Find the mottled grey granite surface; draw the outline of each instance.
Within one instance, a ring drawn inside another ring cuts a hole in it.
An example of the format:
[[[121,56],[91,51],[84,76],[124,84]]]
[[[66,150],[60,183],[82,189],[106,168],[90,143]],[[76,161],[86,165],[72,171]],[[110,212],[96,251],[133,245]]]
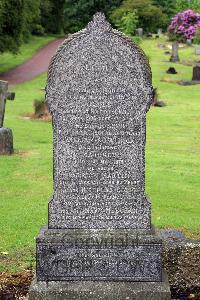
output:
[[[146,114],[152,102],[152,94],[151,73],[148,61],[142,50],[121,33],[112,29],[102,14],[97,14],[84,30],[71,36],[61,46],[51,62],[49,69],[46,91],[46,100],[53,118],[54,156],[54,193],[49,205],[49,227],[43,227],[37,239],[37,261],[36,272],[37,278],[30,291],[31,299],[130,299],[169,299],[169,288],[166,277],[162,278],[162,241],[151,226],[151,205],[145,194],[145,153],[146,131]],[[118,294],[116,298],[115,286]]]
[[[184,234],[178,230],[172,229],[161,229],[156,231],[157,236],[163,240],[163,265],[167,272],[169,280],[170,286],[174,289],[183,291],[190,290],[191,292],[196,290],[200,291],[200,240],[194,240],[186,238]]]
[[[37,279],[43,281],[82,280],[113,281],[111,280],[124,281],[140,281],[157,282],[162,281],[162,240],[151,232],[142,232],[130,230],[90,230],[56,229],[52,230],[44,227],[37,238],[37,256],[36,265]]]
[[[151,71],[146,57],[140,48],[129,40],[120,32],[113,30],[102,14],[97,14],[85,29],[73,35],[62,44],[50,65],[46,90],[46,100],[53,118],[54,154],[54,195],[49,204],[49,228],[118,228],[149,229],[151,222],[150,203],[145,194],[145,151],[146,129],[146,114],[152,101]]]
[[[60,281],[40,282],[34,279],[30,288],[29,295],[29,300],[171,300],[171,295],[170,290],[166,273],[164,271],[162,282],[106,282],[84,281],[80,281],[68,282]]]

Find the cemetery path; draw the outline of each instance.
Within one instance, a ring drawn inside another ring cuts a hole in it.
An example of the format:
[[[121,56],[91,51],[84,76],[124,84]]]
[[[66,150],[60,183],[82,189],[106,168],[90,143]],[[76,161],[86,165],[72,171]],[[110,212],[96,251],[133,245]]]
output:
[[[60,38],[51,42],[43,47],[28,60],[22,64],[11,70],[3,74],[0,74],[0,80],[4,80],[9,82],[9,84],[16,84],[21,83],[25,81],[30,80],[44,72],[46,72],[51,58],[55,53],[58,47],[64,40],[64,38]]]

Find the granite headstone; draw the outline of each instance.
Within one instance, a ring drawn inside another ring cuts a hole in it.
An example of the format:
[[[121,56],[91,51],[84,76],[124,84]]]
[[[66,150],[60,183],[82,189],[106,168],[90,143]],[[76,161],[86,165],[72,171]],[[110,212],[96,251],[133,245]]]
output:
[[[37,239],[37,259],[36,272],[37,278],[30,290],[30,299],[40,299],[41,294],[41,282],[52,282],[52,288],[56,294],[59,288],[54,282],[66,282],[62,287],[65,291],[65,299],[96,299],[91,297],[75,298],[69,296],[69,283],[71,289],[76,289],[74,281],[90,281],[105,282],[106,289],[111,281],[124,282],[137,282],[137,287],[143,282],[139,289],[139,294],[146,286],[146,282],[151,282],[154,299],[169,299],[169,289],[162,268],[162,240],[154,234],[154,230],[151,224],[151,205],[145,194],[145,153],[146,131],[146,114],[152,102],[153,92],[149,62],[141,49],[130,41],[125,35],[113,29],[102,13],[97,13],[85,29],[69,37],[61,46],[52,60],[49,68],[46,92],[46,101],[52,116],[53,123],[54,173],[54,193],[49,205],[49,220],[48,227],[43,227]],[[98,299],[109,299],[106,291],[102,297]],[[49,295],[49,283],[45,290],[45,295]],[[118,299],[127,299],[125,294]],[[85,282],[81,286],[85,290]],[[90,283],[86,287],[90,290]],[[163,298],[156,298],[161,294]],[[41,299],[55,299],[50,297]]]

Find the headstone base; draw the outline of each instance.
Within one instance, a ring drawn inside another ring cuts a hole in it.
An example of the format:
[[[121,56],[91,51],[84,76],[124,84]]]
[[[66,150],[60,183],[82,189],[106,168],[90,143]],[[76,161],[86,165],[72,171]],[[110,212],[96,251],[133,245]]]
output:
[[[69,282],[61,281],[39,282],[35,278],[33,281],[29,291],[29,300],[96,300],[153,300],[170,300],[171,296],[170,289],[167,276],[165,272],[163,274],[163,282],[104,282],[82,281]]]
[[[174,62],[175,63],[180,61],[179,57],[177,56],[178,57],[173,57],[173,55],[170,59],[170,62]]]
[[[189,81],[185,80],[181,80],[181,81],[176,82],[180,85],[187,86],[188,86],[200,84],[200,81],[195,81],[193,80]]]
[[[13,153],[13,137],[12,130],[9,128],[0,128],[0,155],[9,155]]]
[[[80,280],[113,281],[158,282],[162,281],[162,239],[155,234],[154,228],[147,230],[111,229],[49,229],[47,226],[42,228],[36,240],[36,250],[37,254],[36,265],[36,272],[38,281],[69,281]]]

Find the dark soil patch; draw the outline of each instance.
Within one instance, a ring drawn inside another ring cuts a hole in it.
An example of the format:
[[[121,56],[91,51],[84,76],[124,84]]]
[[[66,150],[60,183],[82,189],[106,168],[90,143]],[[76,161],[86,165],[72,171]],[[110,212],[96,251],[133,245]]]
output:
[[[50,114],[46,115],[40,115],[33,113],[26,113],[22,115],[22,118],[29,120],[38,120],[42,121],[51,122],[52,118]]]
[[[18,273],[8,273],[4,272],[0,273],[0,300],[14,300],[25,299],[26,296],[33,277],[33,272],[29,270]]]
[[[25,271],[16,273],[8,273],[4,272],[0,273],[0,300],[24,300],[28,299],[28,293],[29,287],[33,278],[34,274],[32,271],[28,270]],[[181,290],[176,287],[172,287],[171,290],[172,299],[176,300],[200,300],[200,288],[195,288],[191,290],[187,289],[183,290]]]
[[[28,291],[32,280],[34,275],[34,272],[30,270],[24,270],[23,272],[11,273],[4,272],[0,273],[0,300],[27,300],[28,298]],[[187,289],[183,290],[181,290],[176,287],[171,287],[171,291],[172,299],[187,300],[191,299],[194,300],[200,300],[200,287],[195,287],[191,290]]]
[[[195,288],[191,290],[189,289],[181,290],[176,287],[171,287],[171,293],[172,299],[183,300],[190,300],[188,299],[195,300],[200,300],[200,288]]]
[[[52,118],[47,105],[44,100],[35,100],[33,105],[34,107],[34,113],[27,113],[23,114],[23,118],[27,119],[38,120],[47,121],[47,122],[52,120]]]

